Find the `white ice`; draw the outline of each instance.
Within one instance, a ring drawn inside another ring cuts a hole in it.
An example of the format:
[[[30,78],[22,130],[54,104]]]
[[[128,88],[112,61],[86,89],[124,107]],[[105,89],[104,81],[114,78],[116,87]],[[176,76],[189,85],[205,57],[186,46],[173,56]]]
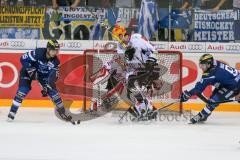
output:
[[[205,124],[195,125],[188,125],[183,121],[179,122],[175,121],[174,122],[160,121],[149,123],[128,123],[118,124],[118,118],[114,117],[109,114],[103,117],[83,123],[77,126],[72,125],[61,121],[54,116],[53,109],[37,109],[21,108],[14,122],[6,122],[6,117],[8,112],[8,108],[0,108],[0,160],[209,160],[240,160],[240,113],[214,113]]]

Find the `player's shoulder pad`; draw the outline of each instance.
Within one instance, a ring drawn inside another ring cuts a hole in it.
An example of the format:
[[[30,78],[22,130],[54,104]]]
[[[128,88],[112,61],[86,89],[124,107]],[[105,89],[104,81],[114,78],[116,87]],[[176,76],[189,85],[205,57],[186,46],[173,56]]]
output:
[[[60,61],[58,57],[57,56],[52,59],[52,63],[56,66],[58,66],[60,63]]]
[[[47,50],[46,48],[37,48],[35,49],[36,59],[43,59],[41,58],[45,57]]]
[[[26,54],[28,58],[32,61],[36,61],[36,55],[34,50],[29,50],[31,51],[28,51],[23,55],[20,57],[24,57]]]

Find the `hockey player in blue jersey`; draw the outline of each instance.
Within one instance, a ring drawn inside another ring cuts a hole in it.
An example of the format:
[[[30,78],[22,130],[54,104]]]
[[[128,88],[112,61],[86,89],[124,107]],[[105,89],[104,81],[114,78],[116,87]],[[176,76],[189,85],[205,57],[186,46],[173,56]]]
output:
[[[58,78],[60,60],[57,57],[60,48],[58,42],[55,40],[49,40],[47,44],[47,48],[36,48],[36,50],[27,52],[21,56],[20,60],[22,67],[20,71],[19,86],[15,97],[12,104],[10,111],[8,115],[8,120],[10,121],[14,120],[16,114],[23,100],[27,95],[31,89],[31,84],[33,80],[37,80],[41,86],[43,90],[41,91],[43,96],[49,96],[52,101],[55,105],[57,111],[62,118],[67,121],[71,121],[71,116],[66,114],[62,100],[56,88],[55,83]]]
[[[238,70],[231,67],[226,64],[219,61],[214,60],[213,56],[210,54],[205,54],[200,57],[199,65],[203,72],[202,79],[198,82],[196,84],[194,88],[189,91],[184,91],[181,96],[181,102],[185,102],[192,96],[197,94],[198,93],[202,93],[205,88],[209,85],[211,85],[215,87],[210,98],[211,103],[212,102],[219,102],[230,99],[237,95],[239,95],[240,89],[240,74]],[[206,121],[209,116],[212,112],[218,105],[219,104],[207,104],[199,113],[190,119],[190,123],[194,124],[200,122]]]

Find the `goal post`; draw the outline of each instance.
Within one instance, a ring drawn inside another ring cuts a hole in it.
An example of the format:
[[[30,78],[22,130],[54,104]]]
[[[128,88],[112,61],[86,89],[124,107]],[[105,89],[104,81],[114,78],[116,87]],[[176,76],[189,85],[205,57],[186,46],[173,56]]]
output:
[[[159,86],[158,90],[154,90],[154,93],[152,98],[154,106],[158,109],[167,104],[169,104],[178,100],[182,92],[182,53],[179,51],[169,51],[158,51],[156,55],[158,63],[160,66],[160,76],[157,82]],[[87,110],[90,106],[90,101],[95,100],[101,101],[100,97],[107,92],[106,88],[108,77],[102,77],[104,78],[101,83],[93,84],[90,80],[90,76],[98,72],[103,66],[103,64],[111,60],[118,53],[114,50],[84,50],[84,63],[85,63],[84,67],[85,71],[84,80],[84,95],[83,110]],[[182,103],[176,103],[168,108],[167,110],[175,111],[181,113],[182,111]],[[119,101],[117,105],[116,109],[128,109],[129,105],[123,101]]]

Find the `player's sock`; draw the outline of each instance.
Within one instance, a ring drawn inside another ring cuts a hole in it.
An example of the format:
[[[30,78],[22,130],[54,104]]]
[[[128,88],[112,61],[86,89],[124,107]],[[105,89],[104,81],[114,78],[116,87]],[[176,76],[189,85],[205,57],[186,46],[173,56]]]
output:
[[[64,105],[61,98],[58,93],[53,94],[55,95],[50,95],[52,101],[55,105],[57,108],[63,108],[64,106]]]
[[[64,105],[61,98],[57,92],[54,93],[56,94],[49,94],[53,103],[55,104],[56,108],[56,110],[61,118],[66,121],[71,121],[72,119],[72,118],[66,110],[65,111]]]
[[[22,102],[26,95],[26,94],[20,91],[18,91],[12,103],[12,105],[10,109],[10,111],[8,115],[8,121],[9,119],[14,120],[14,119],[19,107],[21,106]]]
[[[200,113],[201,113],[202,116],[203,114],[203,119],[202,117],[201,121],[206,121],[209,116],[210,116],[212,112],[215,108],[215,105],[209,106],[211,105],[206,105]]]

